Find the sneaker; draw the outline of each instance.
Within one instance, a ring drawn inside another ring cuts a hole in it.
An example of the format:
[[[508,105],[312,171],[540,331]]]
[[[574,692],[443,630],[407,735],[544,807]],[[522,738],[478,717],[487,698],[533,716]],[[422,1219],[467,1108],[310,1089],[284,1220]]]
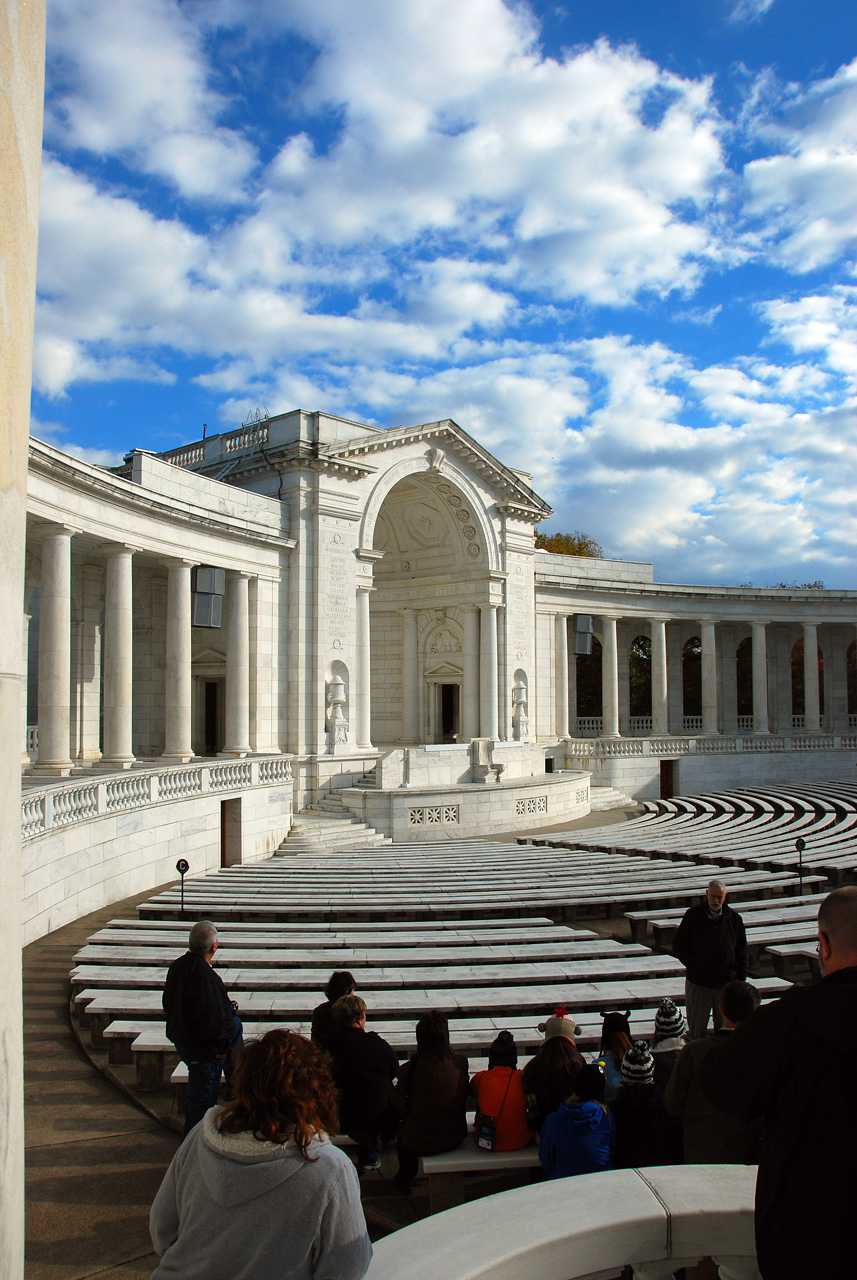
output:
[[[380,1157],[369,1157],[365,1162],[358,1164],[357,1168],[358,1174],[379,1170],[381,1166],[381,1162]]]

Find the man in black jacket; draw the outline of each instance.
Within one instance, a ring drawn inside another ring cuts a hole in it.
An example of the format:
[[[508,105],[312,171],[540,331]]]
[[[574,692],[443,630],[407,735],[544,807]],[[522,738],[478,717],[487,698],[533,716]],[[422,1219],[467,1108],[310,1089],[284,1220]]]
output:
[[[358,996],[351,994],[339,998],[332,1006],[333,1031],[319,1041],[333,1058],[333,1077],[340,1094],[340,1129],[357,1142],[357,1166],[360,1173],[379,1168],[382,1141],[393,1137],[399,1117],[392,1106],[392,1082],[398,1071],[398,1058],[389,1043],[376,1033],[366,1031],[366,1003]]]
[[[727,982],[747,980],[749,958],[744,925],[740,915],[726,904],[727,891],[722,882],[715,879],[709,882],[704,902],[687,910],[673,938],[672,952],[686,967],[685,991],[687,1020],[691,1039],[698,1039],[706,1034],[709,1016],[713,1011],[714,1029],[719,1030],[723,1024],[719,1006]]]
[[[218,945],[217,929],[211,921],[199,921],[190,930],[187,952],[169,966],[162,1002],[166,1017],[166,1035],[189,1070],[183,1139],[211,1106],[217,1105],[221,1071],[225,1073],[228,1088],[231,1079],[232,1053],[242,1041],[242,1024],[219,976],[210,966]]]
[[[829,893],[820,906],[818,922],[818,949],[824,976],[815,986],[793,986],[781,999],[764,1006],[732,1032],[725,1044],[707,1056],[699,1070],[701,1088],[716,1107],[747,1122],[760,1116],[764,1119],[757,1185],[755,1222],[758,1263],[764,1280],[807,1280],[854,1275],[855,1268],[854,1197],[857,1142],[857,1103],[853,1067],[857,1052],[857,885]]]

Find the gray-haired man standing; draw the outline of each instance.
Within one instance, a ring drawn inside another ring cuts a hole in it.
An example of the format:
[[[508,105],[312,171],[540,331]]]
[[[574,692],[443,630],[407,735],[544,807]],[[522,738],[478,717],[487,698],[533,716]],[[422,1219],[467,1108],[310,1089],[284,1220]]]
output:
[[[723,1025],[719,1007],[727,982],[747,980],[749,960],[745,929],[740,915],[726,904],[727,890],[722,881],[713,878],[707,887],[704,902],[687,910],[673,938],[672,952],[686,967],[686,1010],[690,1037],[695,1040],[706,1035],[709,1017],[713,1013],[715,1031]]]

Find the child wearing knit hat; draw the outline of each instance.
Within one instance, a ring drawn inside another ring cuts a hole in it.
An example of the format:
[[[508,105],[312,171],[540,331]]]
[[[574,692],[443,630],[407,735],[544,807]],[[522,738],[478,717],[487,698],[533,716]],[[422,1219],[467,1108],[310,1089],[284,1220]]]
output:
[[[655,1084],[655,1059],[647,1043],[641,1040],[634,1043],[624,1056],[621,1068],[621,1087],[612,1107],[616,1125],[615,1163],[617,1168],[637,1168],[658,1165],[681,1163],[681,1129],[663,1108],[660,1091]]]
[[[655,1083],[662,1094],[666,1088],[680,1053],[686,1045],[688,1028],[685,1018],[672,999],[665,997],[660,1002],[656,1013],[654,1037],[652,1043],[652,1049],[655,1062]]]

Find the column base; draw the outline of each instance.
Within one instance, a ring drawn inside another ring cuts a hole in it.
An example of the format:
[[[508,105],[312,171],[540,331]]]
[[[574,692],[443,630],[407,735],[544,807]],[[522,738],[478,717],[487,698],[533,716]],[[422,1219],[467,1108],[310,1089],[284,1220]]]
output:
[[[170,753],[165,752],[161,753],[159,759],[167,764],[184,764],[190,762],[194,757],[193,751]]]
[[[251,754],[251,749],[249,746],[245,748],[223,749],[217,753],[217,758],[243,758]]]
[[[70,776],[74,765],[70,760],[66,762],[36,762],[31,765],[29,772],[34,775],[38,776],[61,777],[66,777]]]
[[[136,761],[136,757],[132,756],[128,757],[113,758],[102,756],[100,760],[91,762],[89,766],[93,771],[104,772],[113,772],[130,769]]]

